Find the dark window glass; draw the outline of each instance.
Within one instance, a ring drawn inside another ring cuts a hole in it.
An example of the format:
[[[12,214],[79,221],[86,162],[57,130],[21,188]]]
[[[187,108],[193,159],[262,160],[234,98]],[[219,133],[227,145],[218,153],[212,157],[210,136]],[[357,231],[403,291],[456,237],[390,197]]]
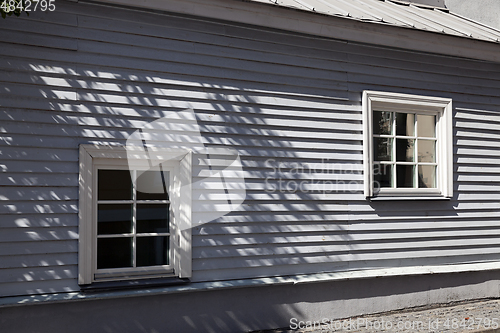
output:
[[[169,171],[160,172],[162,171],[148,171],[144,172],[139,175],[139,170],[136,184],[137,186],[137,200],[168,200],[169,176]]]
[[[102,169],[98,171],[98,200],[132,200],[132,184],[129,170],[106,170]]]
[[[132,204],[98,204],[98,235],[109,234],[117,234],[128,233],[132,232]]]
[[[392,184],[392,168],[394,168],[390,165],[378,164],[374,164],[374,187],[375,189],[384,188],[389,188],[393,187]]]
[[[414,136],[414,132],[415,124],[414,122],[415,116],[414,114],[400,113],[396,113],[396,135],[405,136]]]
[[[160,265],[169,265],[169,236],[152,236],[143,237],[137,236],[137,248],[136,252],[137,256],[137,267]]]
[[[133,267],[132,258],[132,237],[121,237],[119,238],[98,238],[97,243],[97,269]]]
[[[169,232],[169,204],[137,204],[137,209],[136,213],[137,219],[137,233],[158,233]]]
[[[411,188],[415,187],[414,184],[414,166],[410,165],[397,165],[397,171],[396,175],[397,179],[397,187],[400,188]]]
[[[396,139],[396,161],[411,162],[415,161],[414,160],[414,144],[415,140],[411,139]]]
[[[392,151],[393,139],[389,138],[374,138],[374,160],[377,161],[391,161],[392,159]]]

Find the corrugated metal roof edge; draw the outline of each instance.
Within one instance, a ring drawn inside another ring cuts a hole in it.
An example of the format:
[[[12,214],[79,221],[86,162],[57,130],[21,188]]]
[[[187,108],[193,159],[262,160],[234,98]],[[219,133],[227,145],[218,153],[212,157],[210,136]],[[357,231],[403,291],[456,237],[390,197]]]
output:
[[[471,36],[465,34],[461,36],[457,35],[452,35],[442,31],[433,31],[424,29],[420,29],[409,25],[397,25],[383,20],[377,20],[365,18],[357,18],[350,15],[345,15],[333,13],[329,13],[318,11],[314,8],[308,11],[298,7],[292,6],[285,6],[270,2],[266,3],[260,1],[248,0],[238,0],[243,2],[254,3],[286,9],[307,13],[308,12],[328,17],[334,17],[347,19],[367,23],[374,23],[393,27],[410,29],[413,30],[439,34],[448,36],[452,36],[474,40],[483,41],[491,43],[500,43],[500,38],[495,41],[493,40],[478,38]],[[471,22],[472,23],[482,25],[480,26],[494,30],[500,34],[500,31],[457,14],[450,12],[447,8],[435,7],[426,5],[410,3],[405,1],[393,0],[386,0],[395,3],[407,5],[406,4],[431,10],[437,9]]]
[[[284,6],[277,3],[277,0],[273,4],[272,0],[267,3],[261,1],[249,0],[238,0],[243,2],[256,3],[271,6],[294,10],[307,13],[308,12],[321,15],[328,17],[335,17],[353,20],[358,22],[373,23],[400,28],[405,28],[413,30],[433,33],[437,33],[442,35],[453,36],[473,40],[484,41],[490,43],[500,43],[500,36],[496,41],[492,39],[480,38],[464,34],[462,35],[454,35],[441,31],[433,31],[424,29],[420,29],[409,25],[401,25],[393,24],[382,19],[378,20],[365,18],[359,18],[349,15],[345,15],[333,13],[329,13],[318,11],[314,8],[311,10],[305,10],[299,7],[291,6]],[[412,3],[406,1],[396,0],[377,0],[380,1],[387,1],[398,4],[419,7],[428,10],[439,10],[451,15],[458,17],[469,22],[494,31],[500,34],[500,30],[495,29],[486,25],[473,20],[451,12],[447,8],[437,7],[427,5]]]
[[[405,5],[411,5],[422,8],[431,9],[438,9],[447,12],[449,12],[449,9],[445,7],[435,6],[428,5],[412,2],[401,0],[388,0],[388,1]],[[382,1],[384,0],[380,0],[378,1]]]
[[[462,19],[470,22],[474,24],[479,25],[490,30],[492,30],[500,34],[500,29],[498,29],[494,27],[489,26],[485,24],[474,20],[461,15],[450,11],[449,14],[455,16],[456,16]]]

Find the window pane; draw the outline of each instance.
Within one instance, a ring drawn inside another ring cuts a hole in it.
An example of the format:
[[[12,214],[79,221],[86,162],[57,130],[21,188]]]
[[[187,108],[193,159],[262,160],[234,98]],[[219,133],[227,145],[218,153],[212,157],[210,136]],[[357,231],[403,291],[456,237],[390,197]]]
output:
[[[392,159],[392,145],[393,139],[391,138],[374,138],[374,160],[377,161],[391,161]]]
[[[137,200],[168,200],[169,178],[169,171],[160,172],[162,171],[147,171],[139,175],[139,171],[138,170],[137,187]]]
[[[414,166],[410,165],[397,165],[397,171],[396,175],[397,181],[397,187],[400,188],[411,188],[415,187],[414,184]]]
[[[137,237],[137,248],[136,252],[137,256],[137,260],[136,263],[138,267],[144,266],[165,265],[169,265],[169,236],[156,236],[152,237]]]
[[[373,134],[388,134],[388,135],[392,134],[392,129],[393,119],[392,121],[393,114],[392,112],[380,111],[373,111]]]
[[[97,269],[113,268],[132,267],[132,238],[128,237],[124,237],[122,238],[98,238],[97,243]]]
[[[435,142],[437,141],[431,140],[418,140],[418,161],[421,162],[428,162],[432,163],[436,161],[435,156]]]
[[[414,141],[416,140],[410,139],[396,139],[396,161],[411,162],[415,161],[414,160]]]
[[[389,188],[393,187],[392,184],[392,172],[392,165],[388,165],[380,164],[376,163],[378,164],[374,164],[374,183],[373,185],[375,190],[379,189],[380,188]]]
[[[132,233],[132,204],[98,204],[98,235],[109,234],[113,234]]]
[[[415,115],[413,114],[401,113],[396,113],[396,133],[397,135],[406,136],[414,136],[414,132],[415,126],[414,127],[415,119]]]
[[[418,135],[420,137],[435,137],[435,116],[423,115],[417,115]]]
[[[129,170],[102,170],[98,170],[98,200],[132,200],[132,184]]]
[[[436,188],[436,167],[434,166],[419,166],[418,169],[418,174],[419,188]]]
[[[137,204],[137,233],[156,233],[169,232],[169,204]]]

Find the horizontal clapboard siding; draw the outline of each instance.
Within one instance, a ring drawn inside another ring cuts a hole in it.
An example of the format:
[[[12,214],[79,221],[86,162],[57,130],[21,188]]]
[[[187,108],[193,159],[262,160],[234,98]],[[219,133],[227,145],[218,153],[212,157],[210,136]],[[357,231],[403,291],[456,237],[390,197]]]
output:
[[[500,260],[500,98],[500,65],[464,59],[403,51],[223,23],[81,3],[58,2],[57,13],[33,13],[29,16],[0,21],[0,185],[0,296],[78,291],[78,144],[124,144],[130,134],[150,122],[192,107],[195,112],[205,146],[232,147],[239,151],[245,179],[246,199],[242,206],[213,222],[193,228],[193,281],[200,281],[391,267],[495,261]],[[369,89],[453,98],[454,108],[454,198],[448,202],[365,202],[363,195],[361,91]],[[206,179],[211,169],[227,166],[224,156],[193,156],[193,220],[209,216],[214,207],[227,207],[221,184]],[[197,133],[181,121],[175,121],[169,132],[172,141],[181,143]],[[239,187],[238,178],[227,177],[226,186]]]

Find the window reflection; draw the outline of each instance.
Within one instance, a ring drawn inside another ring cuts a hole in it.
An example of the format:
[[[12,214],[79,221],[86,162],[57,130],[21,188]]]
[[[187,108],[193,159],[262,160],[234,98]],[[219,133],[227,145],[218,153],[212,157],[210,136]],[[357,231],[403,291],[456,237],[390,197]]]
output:
[[[373,138],[374,188],[432,188],[436,186],[436,138],[436,116],[432,115],[387,111],[373,111]],[[384,172],[376,172],[375,168],[381,170],[379,162],[384,162]]]
[[[137,188],[137,200],[168,200],[169,178],[169,171],[145,171],[138,175],[136,184]]]
[[[436,168],[437,167],[433,166],[422,165],[418,167],[419,188],[436,188]]]
[[[421,137],[430,137],[434,138],[435,136],[435,116],[423,115],[417,115],[418,131],[418,136]]]
[[[393,114],[392,112],[380,111],[374,111],[373,114],[373,133],[375,134],[388,135],[392,134]]]
[[[414,114],[402,113],[396,113],[396,135],[401,136],[414,136],[415,128],[415,116]]]
[[[409,162],[413,162],[414,160],[414,148],[415,140],[411,139],[397,139],[396,142],[396,161]]]
[[[393,139],[389,138],[374,138],[374,160],[379,161],[391,161],[392,159],[392,154],[393,156],[392,149]]]
[[[432,163],[436,161],[435,154],[435,141],[431,140],[418,140],[418,161],[421,162],[427,162]]]

